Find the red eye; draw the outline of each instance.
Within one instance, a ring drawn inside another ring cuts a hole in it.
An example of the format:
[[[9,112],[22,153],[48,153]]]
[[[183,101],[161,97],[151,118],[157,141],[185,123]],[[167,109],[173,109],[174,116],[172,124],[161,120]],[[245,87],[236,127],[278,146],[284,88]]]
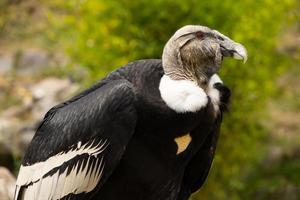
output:
[[[205,34],[203,32],[199,31],[195,33],[196,37],[199,39],[203,39]]]

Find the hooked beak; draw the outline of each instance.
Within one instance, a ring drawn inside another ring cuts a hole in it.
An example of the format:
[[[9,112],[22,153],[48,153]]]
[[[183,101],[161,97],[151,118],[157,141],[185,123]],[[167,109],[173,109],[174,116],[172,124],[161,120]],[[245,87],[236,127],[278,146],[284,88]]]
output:
[[[244,64],[246,62],[248,57],[246,48],[241,44],[235,42],[227,38],[222,41],[219,42],[221,48],[221,52],[224,57],[232,57],[238,60],[243,60]]]

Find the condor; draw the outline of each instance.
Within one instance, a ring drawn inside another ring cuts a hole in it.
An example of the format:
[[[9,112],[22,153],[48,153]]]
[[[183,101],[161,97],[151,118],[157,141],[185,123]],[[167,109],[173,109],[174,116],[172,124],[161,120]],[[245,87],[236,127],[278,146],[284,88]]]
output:
[[[15,195],[15,200],[81,199],[104,200],[187,200],[191,194],[199,189],[205,181],[211,166],[215,151],[223,112],[229,100],[230,91],[222,82],[217,74],[220,68],[223,57],[230,57],[247,60],[247,51],[241,44],[237,43],[215,30],[200,25],[189,25],[183,27],[176,32],[165,45],[161,59],[140,60],[126,65],[111,73],[106,77],[88,89],[73,98],[54,107],[47,112],[24,156],[17,180]]]

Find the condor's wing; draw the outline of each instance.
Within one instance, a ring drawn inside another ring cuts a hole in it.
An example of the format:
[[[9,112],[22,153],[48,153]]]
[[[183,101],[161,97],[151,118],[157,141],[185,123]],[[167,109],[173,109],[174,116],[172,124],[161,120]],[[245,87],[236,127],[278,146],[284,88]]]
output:
[[[71,101],[60,105],[50,110],[46,115],[27,150],[20,169],[16,185],[15,200],[71,199],[86,199],[89,197],[102,186],[118,164],[132,135],[133,135],[136,122],[136,114],[134,106],[134,94],[132,90],[132,86],[127,80],[115,80],[102,85],[98,88],[89,91]]]

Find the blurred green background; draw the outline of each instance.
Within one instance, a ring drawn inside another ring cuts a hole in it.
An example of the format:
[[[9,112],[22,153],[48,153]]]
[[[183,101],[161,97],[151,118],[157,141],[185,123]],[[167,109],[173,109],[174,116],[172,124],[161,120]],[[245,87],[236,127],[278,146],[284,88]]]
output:
[[[191,198],[195,200],[202,199],[216,200],[220,199],[283,199],[292,200],[300,199],[300,98],[300,63],[300,4],[298,0],[262,0],[258,1],[214,0],[209,1],[189,0],[135,0],[109,0],[75,0],[71,1],[53,0],[0,0],[0,144],[5,142],[3,138],[10,138],[12,144],[17,144],[16,148],[0,148],[0,165],[6,166],[17,173],[19,160],[27,143],[22,141],[23,136],[7,136],[7,123],[11,123],[11,118],[19,123],[25,122],[31,124],[35,119],[33,113],[39,98],[39,94],[35,94],[33,88],[40,85],[43,80],[51,78],[60,81],[67,79],[71,85],[77,85],[69,96],[87,87],[113,70],[133,60],[148,58],[160,58],[164,45],[170,36],[180,27],[187,24],[199,24],[208,26],[219,31],[245,46],[248,50],[249,58],[246,64],[231,60],[225,60],[220,75],[224,82],[231,88],[233,93],[230,111],[225,117],[213,166],[207,181],[201,190]],[[38,67],[31,70],[32,65],[26,63],[26,55],[32,54],[36,57],[41,56],[46,59]],[[16,131],[24,136],[24,128],[31,129],[23,125]],[[62,101],[68,97],[62,96],[55,101]],[[15,137],[21,138],[14,142]]]

